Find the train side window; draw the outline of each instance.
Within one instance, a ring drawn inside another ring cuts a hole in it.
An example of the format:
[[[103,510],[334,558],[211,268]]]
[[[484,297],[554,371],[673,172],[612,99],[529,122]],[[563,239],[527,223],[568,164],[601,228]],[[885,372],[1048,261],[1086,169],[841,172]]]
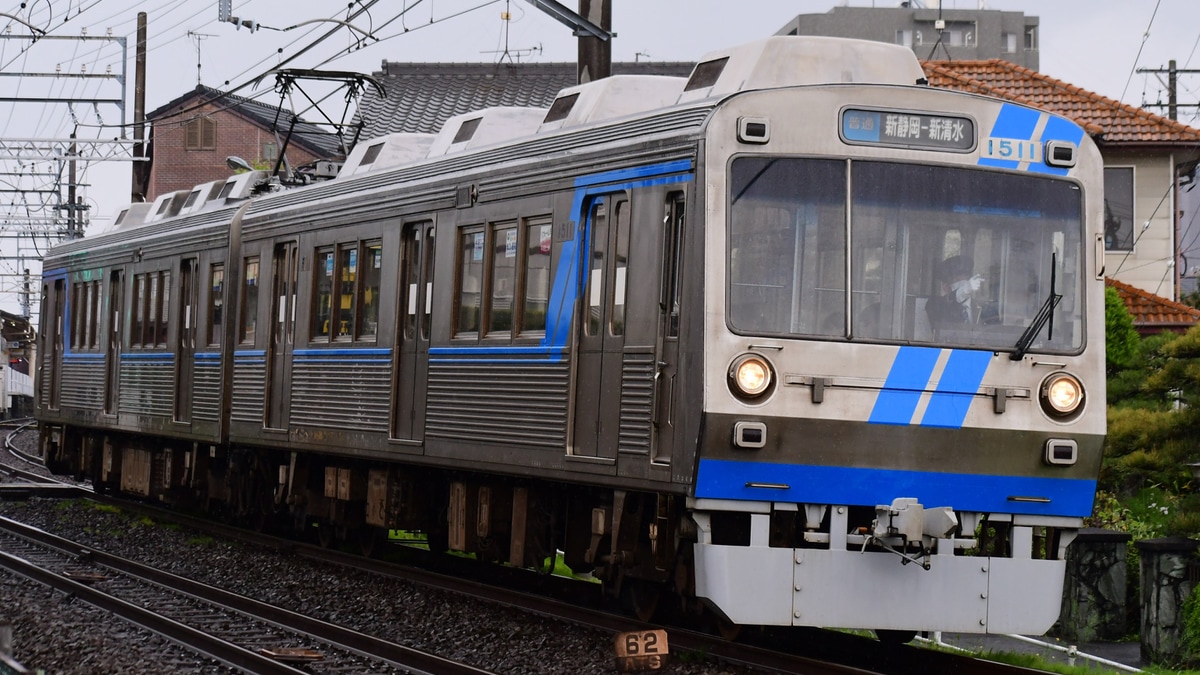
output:
[[[624,334],[628,260],[629,256],[630,222],[630,209],[628,200],[622,200],[617,202],[614,209],[616,229],[615,249],[612,256],[613,260],[613,286],[612,303],[610,314],[610,334],[616,336]]]
[[[129,338],[129,347],[151,348],[157,346],[165,346],[169,324],[168,319],[170,296],[170,271],[159,271],[134,275],[132,295],[133,310],[131,318],[132,323]]]
[[[337,287],[338,301],[335,326],[331,326],[331,338],[344,338],[353,334],[353,324],[357,309],[355,289],[355,284],[358,273],[358,249],[357,244],[348,245],[344,244],[339,246],[338,255],[337,275],[338,283]]]
[[[259,273],[260,263],[258,255],[244,260],[244,267],[242,296],[240,305],[242,309],[239,334],[239,342],[244,343],[254,343],[255,339],[259,284]]]
[[[314,258],[314,274],[315,284],[314,299],[315,307],[313,313],[311,333],[314,340],[328,341],[331,336],[332,304],[335,259],[333,246],[317,249]]]
[[[146,274],[137,274],[133,276],[131,299],[132,308],[131,317],[131,326],[129,332],[129,347],[141,346],[145,316],[145,296]]]
[[[83,284],[78,282],[71,285],[69,306],[73,312],[71,321],[69,323],[71,333],[71,337],[69,343],[72,348],[79,348],[82,346],[80,341],[81,329],[82,306],[83,300],[81,296],[83,292]]]
[[[518,228],[515,221],[491,225],[491,248],[493,252],[489,274],[489,299],[487,311],[488,321],[488,333],[499,333],[512,331],[518,252]]]
[[[678,337],[679,331],[680,297],[681,292],[680,285],[682,262],[682,239],[685,205],[683,193],[672,193],[668,198],[665,211],[665,237],[664,250],[666,254],[663,273],[661,305],[667,316],[667,326],[666,333],[668,337]]]
[[[431,227],[427,229],[427,240],[424,245],[424,270],[423,277],[425,286],[424,301],[424,310],[421,327],[422,338],[428,340],[430,336],[430,327],[432,315],[432,283],[434,278],[435,248],[435,229]]]
[[[406,230],[403,242],[401,281],[402,293],[401,297],[404,301],[402,321],[403,329],[402,335],[404,339],[412,339],[416,336],[417,318],[421,309],[422,290],[419,286],[419,272],[421,264],[420,258],[422,229],[418,226],[410,226]]]
[[[552,221],[547,217],[526,220],[525,257],[521,271],[522,278],[523,298],[520,317],[520,334],[543,333],[546,329],[546,315],[551,281]]]
[[[382,244],[378,241],[365,243],[363,247],[361,281],[359,288],[361,313],[359,324],[356,331],[356,337],[360,339],[368,338],[373,340],[377,334],[379,307],[379,298],[382,270]]]
[[[587,320],[584,327],[586,336],[598,336],[601,328],[601,310],[603,306],[603,289],[604,273],[607,267],[607,207],[604,201],[597,201],[593,206],[589,220],[593,239],[590,263],[584,294],[587,304]]]
[[[211,289],[208,316],[209,334],[207,344],[213,346],[218,346],[222,342],[224,307],[224,263],[220,263],[211,265],[210,278],[210,285]]]
[[[460,240],[459,268],[457,278],[457,299],[458,309],[456,316],[455,335],[479,332],[480,326],[485,243],[485,232],[480,226],[461,231]]]
[[[155,336],[154,345],[166,347],[169,323],[171,286],[171,272],[163,271],[158,274],[160,292],[156,308],[155,327]]]
[[[141,346],[150,347],[154,345],[156,340],[157,319],[160,303],[160,297],[159,290],[160,280],[157,274],[146,274],[147,284],[145,314],[145,319],[143,323],[143,333],[141,337]]]
[[[100,298],[102,286],[101,281],[97,280],[90,283],[91,288],[88,305],[88,320],[87,324],[88,336],[88,344],[89,348],[95,349],[99,348],[99,334],[100,312],[101,307]]]

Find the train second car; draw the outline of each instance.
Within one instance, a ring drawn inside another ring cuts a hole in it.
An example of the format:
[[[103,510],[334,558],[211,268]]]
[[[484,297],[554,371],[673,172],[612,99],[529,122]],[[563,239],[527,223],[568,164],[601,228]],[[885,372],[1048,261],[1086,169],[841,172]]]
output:
[[[1070,120],[1010,102],[929,88],[911,51],[887,44],[825,38],[776,37],[705,56],[689,78],[614,77],[562,91],[551,109],[500,108],[454,117],[437,136],[401,134],[360,144],[333,181],[282,191],[263,173],[249,173],[130,213],[111,232],[56,247],[45,262],[37,402],[43,454],[57,469],[90,476],[97,486],[371,547],[389,528],[422,531],[432,547],[533,568],[560,554],[575,572],[591,572],[639,614],[649,616],[665,595],[728,623],[1013,633],[1044,633],[1058,617],[1067,548],[1092,506],[1104,433],[1102,161],[1090,138]]]

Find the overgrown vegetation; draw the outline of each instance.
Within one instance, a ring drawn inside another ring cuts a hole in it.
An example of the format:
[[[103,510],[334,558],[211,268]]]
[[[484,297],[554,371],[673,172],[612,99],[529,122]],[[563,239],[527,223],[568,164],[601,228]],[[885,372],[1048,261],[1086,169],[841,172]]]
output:
[[[1193,469],[1200,469],[1200,325],[1183,334],[1166,333],[1140,338],[1133,329],[1132,317],[1113,289],[1109,288],[1106,294],[1108,435],[1094,512],[1090,525],[1129,533],[1134,541],[1169,536],[1200,538],[1200,484],[1193,476]],[[1200,599],[1193,593],[1184,610],[1184,653],[1200,654]],[[1128,561],[1131,585],[1131,601],[1136,603],[1138,552],[1131,542]]]
[[[1109,289],[1106,306],[1108,386],[1108,435],[1093,525],[1129,532],[1136,539],[1175,535],[1200,536],[1200,499],[1190,465],[1200,462],[1200,326],[1182,335],[1166,333],[1141,339],[1133,333],[1132,320],[1122,302],[1110,302],[1116,291]]]

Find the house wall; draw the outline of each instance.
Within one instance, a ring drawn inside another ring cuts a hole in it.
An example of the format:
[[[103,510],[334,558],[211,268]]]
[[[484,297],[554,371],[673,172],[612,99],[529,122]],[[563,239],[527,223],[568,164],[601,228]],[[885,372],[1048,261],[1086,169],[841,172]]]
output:
[[[897,41],[896,31],[909,31],[912,49],[920,59],[976,60],[1001,58],[1036,71],[1039,67],[1039,17],[1026,17],[1022,12],[1004,12],[996,10],[928,9],[901,7],[860,7],[838,6],[823,14],[800,14],[779,30],[775,35],[806,35],[847,37],[893,43]],[[939,19],[945,21],[947,30],[967,30],[971,33],[969,42],[955,46],[945,34],[940,45],[935,23]],[[1015,36],[1015,49],[1008,52],[1002,39],[1006,33]],[[1026,46],[1026,33],[1032,46]]]
[[[1134,246],[1132,252],[1110,252],[1105,255],[1106,275],[1159,296],[1176,300],[1174,277],[1174,269],[1171,263],[1174,258],[1174,212],[1173,167],[1170,154],[1102,151],[1106,167],[1134,167]],[[1148,219],[1151,224],[1142,229]]]
[[[229,177],[232,172],[225,163],[227,156],[239,156],[257,167],[266,161],[264,155],[267,143],[277,144],[272,132],[216,105],[209,104],[179,116],[172,115],[176,110],[189,108],[196,102],[193,98],[178,108],[167,111],[158,120],[151,120],[153,127],[153,162],[147,189],[147,202],[162,194],[191,188],[198,184]],[[198,115],[209,115],[216,123],[215,148],[207,150],[187,150],[185,146],[186,130],[184,125]],[[309,163],[319,158],[294,145],[289,147],[286,156],[293,167]]]

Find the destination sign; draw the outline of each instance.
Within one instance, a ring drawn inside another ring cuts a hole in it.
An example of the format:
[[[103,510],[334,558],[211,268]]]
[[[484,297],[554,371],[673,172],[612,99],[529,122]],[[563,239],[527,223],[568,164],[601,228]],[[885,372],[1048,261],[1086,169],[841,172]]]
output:
[[[891,146],[946,151],[969,151],[975,144],[975,128],[972,120],[968,118],[922,113],[851,109],[845,109],[842,113],[841,132],[843,139],[849,143]]]

